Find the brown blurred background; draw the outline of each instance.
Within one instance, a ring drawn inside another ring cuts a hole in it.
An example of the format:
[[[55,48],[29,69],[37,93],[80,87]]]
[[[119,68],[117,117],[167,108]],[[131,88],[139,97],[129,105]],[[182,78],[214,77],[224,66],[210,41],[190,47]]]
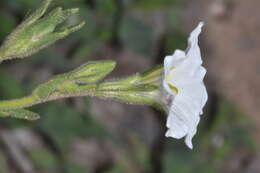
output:
[[[117,61],[119,65],[110,77],[117,78],[143,71],[162,62],[165,56],[173,53],[176,48],[186,49],[186,41],[190,31],[201,21],[205,21],[205,25],[201,39],[202,52],[204,63],[208,71],[206,78],[206,83],[209,94],[209,99],[196,136],[193,142],[195,148],[191,151],[185,146],[183,141],[164,137],[166,116],[151,108],[144,106],[127,105],[122,103],[86,98],[75,98],[53,102],[33,107],[32,110],[40,113],[43,117],[35,122],[10,119],[0,119],[0,173],[199,173],[260,173],[260,156],[259,151],[260,133],[260,27],[259,0],[108,0],[55,0],[53,6],[62,6],[67,8],[80,7],[81,15],[70,19],[76,21],[84,20],[88,23],[84,28],[52,46],[29,58],[22,60],[7,61],[1,64],[0,73],[0,95],[2,99],[10,99],[24,96],[39,84],[54,75],[68,71],[87,61],[110,59]],[[38,7],[40,0],[0,0],[0,42],[4,40],[5,36],[33,10]]]

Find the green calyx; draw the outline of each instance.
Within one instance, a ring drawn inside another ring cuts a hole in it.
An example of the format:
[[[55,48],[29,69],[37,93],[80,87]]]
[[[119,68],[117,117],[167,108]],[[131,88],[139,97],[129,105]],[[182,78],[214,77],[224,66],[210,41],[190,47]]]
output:
[[[133,104],[143,104],[153,106],[159,109],[162,109],[161,102],[159,98],[160,97],[161,89],[160,91],[161,86],[162,74],[162,70],[161,66],[157,66],[157,67],[143,73],[137,74],[123,79],[111,81],[109,81],[102,83],[97,87],[96,91],[96,95],[102,98],[109,98],[114,99]]]

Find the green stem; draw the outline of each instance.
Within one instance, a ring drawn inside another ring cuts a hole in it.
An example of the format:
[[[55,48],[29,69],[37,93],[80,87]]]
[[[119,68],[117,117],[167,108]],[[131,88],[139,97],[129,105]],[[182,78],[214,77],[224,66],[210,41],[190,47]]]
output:
[[[96,96],[94,92],[95,90],[96,89],[92,89],[91,92],[87,91],[82,91],[77,93],[62,95],[51,96],[46,99],[40,99],[37,97],[33,95],[16,99],[0,101],[0,111],[14,110],[17,109],[25,108],[33,106],[39,104],[56,100],[67,98],[75,97],[92,96]],[[90,89],[88,88],[87,88],[88,90]]]
[[[25,97],[17,99],[8,100],[0,101],[0,110],[6,110],[15,109],[19,109],[21,108],[33,106],[33,105],[38,104],[41,102],[36,98],[32,96],[28,96],[26,97]]]

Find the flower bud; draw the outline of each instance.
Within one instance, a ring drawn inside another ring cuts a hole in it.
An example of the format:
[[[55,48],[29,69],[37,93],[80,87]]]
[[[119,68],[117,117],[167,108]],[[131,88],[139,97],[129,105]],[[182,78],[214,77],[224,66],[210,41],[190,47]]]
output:
[[[33,95],[43,101],[43,100],[50,99],[50,97],[68,97],[74,95],[84,95],[84,94],[89,92],[89,90],[95,90],[96,86],[96,82],[100,81],[101,80],[111,72],[114,68],[116,64],[114,61],[100,61],[96,62],[93,62],[87,63],[74,70],[70,72],[59,75],[56,76],[47,82],[41,85],[33,91]]]
[[[62,29],[57,29],[57,26],[65,21],[69,17],[73,14],[78,13],[79,9],[72,9],[64,10],[59,7],[50,12],[48,15],[45,15],[46,11],[52,0],[45,0],[39,9],[37,10],[30,16],[19,25],[7,38],[4,42],[2,47],[0,49],[0,61],[16,58],[22,58],[30,55],[35,53],[53,43],[56,41],[65,37],[71,33],[81,28],[85,24],[83,22],[74,26],[68,26]]]

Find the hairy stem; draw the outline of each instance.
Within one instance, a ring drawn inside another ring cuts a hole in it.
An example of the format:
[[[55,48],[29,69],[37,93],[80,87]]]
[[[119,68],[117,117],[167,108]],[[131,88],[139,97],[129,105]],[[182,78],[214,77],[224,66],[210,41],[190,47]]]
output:
[[[30,107],[31,106],[39,103],[39,100],[36,98],[32,96],[28,96],[26,97],[21,98],[17,99],[7,100],[0,101],[0,110],[4,110],[17,109],[28,107]]]
[[[96,88],[92,88],[90,92],[89,88],[88,87],[87,91],[81,90],[80,92],[72,93],[60,94],[52,95],[49,97],[45,99],[40,99],[32,94],[32,95],[25,97],[17,99],[7,100],[0,101],[0,111],[12,110],[17,109],[25,108],[51,101],[67,98],[76,97],[90,96],[94,97],[98,97],[102,99],[113,99],[120,100],[124,102],[135,104],[140,104],[157,105],[158,107],[158,103],[155,102],[153,97],[155,97],[158,93],[151,88],[151,90],[147,92],[140,91],[139,95],[122,85],[117,85],[117,81],[115,81],[115,85],[113,86],[113,82],[109,82],[112,86],[113,87],[105,87],[106,83],[102,84],[96,86]],[[134,88],[135,91],[135,89],[139,90],[138,88]]]
[[[36,105],[52,101],[67,98],[74,97],[87,96],[91,96],[91,94],[81,93],[83,94],[59,95],[50,97],[47,99],[41,100],[37,98],[32,95],[26,97],[15,99],[10,100],[6,100],[0,101],[0,111],[13,110],[17,109],[26,108]]]

